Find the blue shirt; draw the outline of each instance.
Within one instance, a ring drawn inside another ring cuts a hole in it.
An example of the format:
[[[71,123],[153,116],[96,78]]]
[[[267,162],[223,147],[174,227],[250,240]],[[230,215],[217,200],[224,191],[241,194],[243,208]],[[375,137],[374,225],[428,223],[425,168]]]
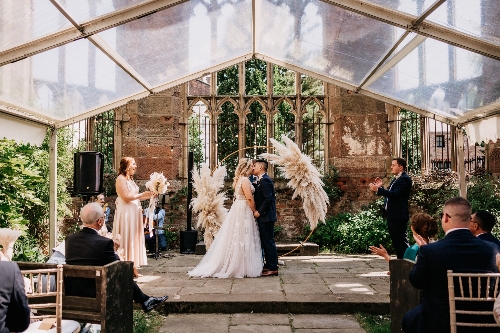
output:
[[[416,261],[416,256],[417,258],[419,251],[419,247],[416,243],[410,247],[407,248],[404,254],[404,259],[408,259],[414,261]]]
[[[154,214],[153,216],[153,220],[156,221],[157,221],[157,226],[162,228],[164,225],[165,214],[165,210],[164,209],[160,209],[157,214]],[[158,234],[164,234],[164,230],[158,230]],[[147,216],[147,211],[146,209],[143,215],[146,216]],[[156,213],[156,208],[155,211]]]

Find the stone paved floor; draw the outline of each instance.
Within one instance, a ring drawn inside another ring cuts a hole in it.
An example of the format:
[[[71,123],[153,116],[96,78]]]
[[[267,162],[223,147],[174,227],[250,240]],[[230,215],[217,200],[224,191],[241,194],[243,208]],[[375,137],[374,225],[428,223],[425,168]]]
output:
[[[382,258],[371,255],[346,255],[324,254],[313,257],[283,257],[284,265],[279,267],[279,276],[238,279],[191,278],[186,274],[201,260],[202,256],[190,255],[169,252],[173,257],[148,260],[148,266],[144,266],[138,271],[145,276],[136,280],[145,293],[158,296],[166,294],[170,297],[167,303],[170,307],[169,313],[248,313],[252,311],[266,313],[302,313],[306,314],[321,313],[353,313],[359,310],[352,306],[361,303],[372,305],[375,309],[383,305],[384,309],[388,309],[389,299],[389,288],[388,263]],[[337,307],[321,310],[326,306],[335,306]]]
[[[171,314],[165,319],[162,327],[159,333],[202,333],[219,333],[223,332],[236,333],[289,333],[293,332],[298,333],[365,333],[353,316],[347,315],[320,315],[298,314],[262,314],[250,313],[245,314],[237,313],[235,314]]]

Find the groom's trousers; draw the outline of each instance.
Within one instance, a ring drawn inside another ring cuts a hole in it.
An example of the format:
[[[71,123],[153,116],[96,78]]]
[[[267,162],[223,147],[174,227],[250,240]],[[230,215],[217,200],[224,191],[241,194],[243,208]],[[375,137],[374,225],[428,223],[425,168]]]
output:
[[[278,270],[278,258],[276,246],[274,239],[274,226],[275,222],[258,222],[259,231],[260,235],[261,245],[264,251],[264,255],[265,261],[264,268],[269,270],[274,271]]]

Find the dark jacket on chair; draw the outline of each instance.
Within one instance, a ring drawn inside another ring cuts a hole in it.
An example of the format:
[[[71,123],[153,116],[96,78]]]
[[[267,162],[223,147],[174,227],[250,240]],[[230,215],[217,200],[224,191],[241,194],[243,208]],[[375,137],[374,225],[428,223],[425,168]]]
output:
[[[493,243],[497,245],[499,250],[500,250],[500,240],[499,240],[494,236],[490,233],[492,232],[488,232],[481,234],[477,236],[479,238],[483,240],[483,241],[487,241]]]
[[[258,223],[267,222],[277,222],[276,204],[275,191],[273,181],[267,174],[264,174],[259,182],[255,188],[254,198],[256,207],[260,215],[257,219]]]
[[[30,323],[30,311],[27,298],[25,291],[23,278],[16,262],[12,262],[0,261],[0,333],[19,332],[25,331],[28,327]]]
[[[119,260],[119,258],[114,251],[114,244],[112,240],[102,236],[98,235],[97,231],[91,228],[84,227],[81,231],[67,236],[65,246],[66,263],[70,265],[95,266],[103,266]],[[77,278],[71,278],[69,277],[64,280],[66,295],[87,297],[96,297],[96,290],[95,279]],[[150,297],[143,293],[135,282],[132,283],[133,289],[133,298],[135,303],[143,303]],[[130,279],[133,279],[131,274]]]
[[[412,181],[406,172],[402,172],[401,176],[393,179],[388,188],[389,189],[384,189],[383,187],[378,189],[377,195],[382,196],[386,198],[384,202],[384,209],[387,204],[387,208],[385,214],[387,219],[402,220],[406,219],[407,220],[409,219],[409,215],[408,202],[412,185]]]
[[[468,229],[458,229],[448,233],[442,240],[422,246],[416,264],[410,273],[409,280],[414,287],[422,290],[422,300],[420,305],[406,313],[403,319],[403,328],[406,332],[445,333],[450,331],[449,297],[448,293],[447,270],[460,273],[480,273],[497,272],[495,257],[497,250],[495,245],[483,241],[474,236]]]
[[[70,265],[93,266],[103,266],[113,262],[119,260],[118,256],[114,253],[114,245],[113,240],[101,236],[92,228],[85,227],[77,233],[68,235],[65,244],[65,249],[66,263]],[[65,291],[66,295],[70,295],[88,297],[95,297],[96,293],[95,280],[82,278],[65,278]]]

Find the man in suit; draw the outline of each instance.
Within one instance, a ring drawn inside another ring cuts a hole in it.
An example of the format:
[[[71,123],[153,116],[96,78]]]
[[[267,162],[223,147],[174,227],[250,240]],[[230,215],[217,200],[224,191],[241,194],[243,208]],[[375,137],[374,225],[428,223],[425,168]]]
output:
[[[445,333],[450,331],[449,297],[448,293],[447,270],[458,272],[480,273],[497,272],[495,260],[496,248],[494,244],[480,240],[472,235],[468,228],[470,223],[471,215],[471,205],[467,200],[461,197],[455,197],[445,202],[442,212],[441,224],[446,235],[444,239],[436,242],[421,246],[417,262],[410,273],[409,280],[414,287],[422,290],[422,300],[420,305],[406,313],[402,322],[402,330],[407,333],[417,332],[428,333]]]
[[[377,195],[385,197],[384,206],[384,210],[390,236],[397,255],[397,259],[403,259],[405,251],[409,246],[407,235],[407,228],[409,216],[408,202],[412,186],[412,181],[405,171],[406,169],[406,161],[402,158],[397,157],[392,159],[391,168],[391,172],[395,177],[391,182],[388,189],[384,189],[381,178],[377,177],[374,182],[369,184],[371,190],[374,191]]]
[[[257,179],[254,195],[256,210],[253,215],[257,220],[261,241],[261,245],[264,251],[265,264],[262,272],[262,276],[273,276],[278,275],[278,258],[276,246],[274,239],[274,225],[277,220],[276,207],[276,200],[273,180],[267,174],[268,163],[264,160],[255,160],[252,167],[251,172]]]
[[[25,290],[23,278],[17,263],[8,261],[0,261],[0,333],[19,332],[25,331],[28,327],[30,323],[30,310]]]
[[[472,215],[470,223],[469,228],[473,235],[485,241],[491,242],[497,245],[500,251],[500,242],[491,232],[496,223],[496,217],[489,212],[482,210],[478,210]]]
[[[70,265],[101,266],[111,263],[119,259],[114,250],[114,244],[113,240],[99,235],[98,231],[103,227],[105,218],[103,210],[99,204],[94,202],[88,204],[83,207],[80,214],[84,226],[81,231],[67,236],[65,249],[66,263]],[[65,287],[66,294],[77,296],[91,297],[95,297],[95,284],[94,280],[88,279],[74,279],[68,281]],[[144,294],[134,281],[133,284],[133,298],[134,302],[142,304],[142,307],[145,312],[149,312],[167,300],[169,296],[157,297],[151,297]]]

